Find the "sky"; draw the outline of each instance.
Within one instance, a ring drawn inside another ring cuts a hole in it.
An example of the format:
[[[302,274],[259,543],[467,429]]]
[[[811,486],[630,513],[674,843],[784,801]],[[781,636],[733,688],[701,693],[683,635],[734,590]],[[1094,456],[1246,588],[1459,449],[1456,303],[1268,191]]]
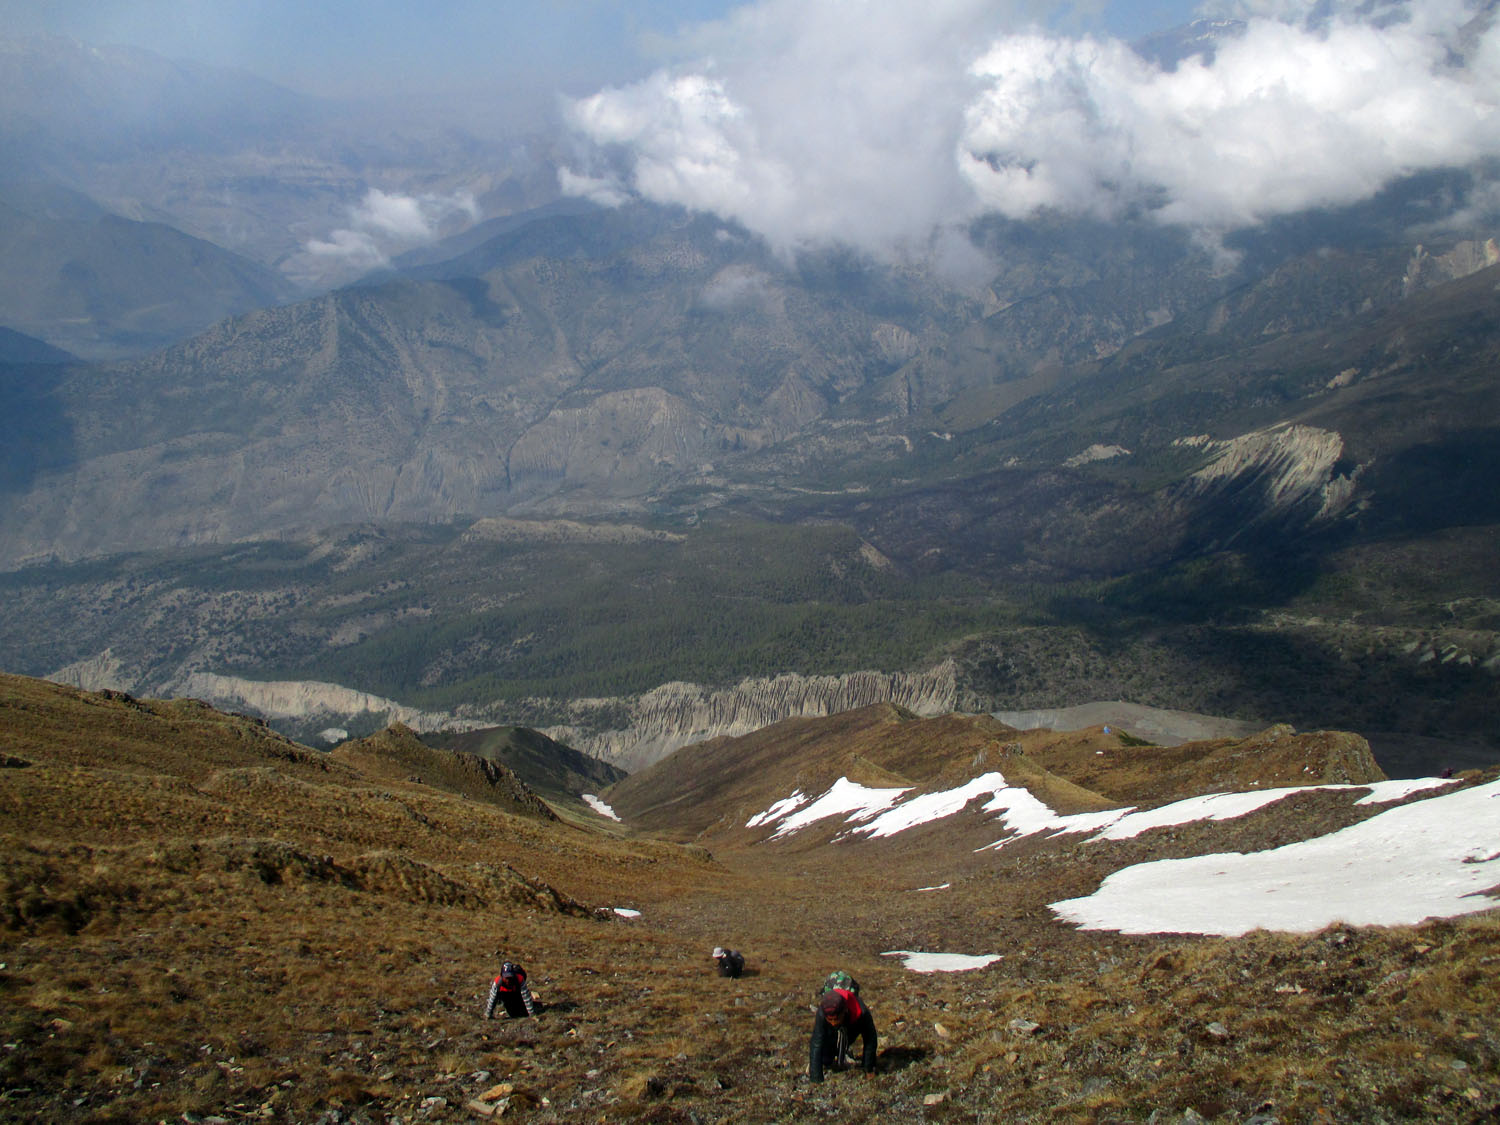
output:
[[[555,84],[567,90],[637,79],[690,44],[696,26],[724,18],[740,6],[732,0],[395,0],[0,0],[0,28],[13,33],[66,35],[91,44],[136,46],[173,58],[244,69],[305,93],[345,95],[399,88],[413,93],[453,85],[467,89],[518,78]],[[1195,9],[1190,0],[1087,0],[1073,10],[1057,4],[1033,7],[1070,26],[1094,26],[1128,37],[1187,21]],[[888,2],[847,5],[876,15],[905,5]],[[1019,5],[990,3],[993,12],[1023,12]]]
[[[1357,204],[1411,173],[1500,160],[1500,22],[1489,0],[1081,0],[1071,5],[1012,0],[438,0],[421,5],[387,0],[0,0],[0,29],[147,47],[166,56],[240,67],[309,93],[464,100],[469,112],[520,88],[556,107],[569,142],[558,178],[562,191],[611,206],[638,199],[710,213],[760,235],[783,255],[835,242],[886,260],[964,263],[966,225],[984,214],[1025,220],[1047,212],[1107,220],[1140,216],[1191,230],[1212,245],[1230,232],[1303,210]],[[370,233],[414,214],[434,230],[433,210],[464,210],[463,198],[428,201],[370,197],[365,218],[308,246],[310,254],[339,259],[388,249]],[[1133,51],[1129,42],[1197,15],[1240,21],[1211,51],[1163,66]],[[1500,213],[1500,185],[1491,182],[1464,203],[1453,223],[1489,221]]]

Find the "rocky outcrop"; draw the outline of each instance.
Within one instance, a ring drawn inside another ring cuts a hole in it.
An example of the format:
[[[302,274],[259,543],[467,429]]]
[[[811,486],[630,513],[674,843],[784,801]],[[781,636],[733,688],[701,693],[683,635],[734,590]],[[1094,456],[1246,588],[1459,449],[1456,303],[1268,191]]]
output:
[[[544,734],[632,772],[651,764],[683,746],[721,736],[744,735],[786,718],[826,716],[882,702],[896,703],[919,715],[929,716],[952,711],[956,701],[956,665],[948,661],[922,673],[888,673],[864,671],[835,676],[805,676],[794,674],[747,679],[730,688],[714,689],[688,683],[667,683],[630,702],[625,726],[603,730],[587,730],[588,711],[619,705],[619,700],[579,701],[579,723],[547,729]]]
[[[492,724],[471,720],[461,720],[445,712],[426,712],[378,696],[333,684],[314,681],[256,681],[196,671],[183,677],[158,694],[168,696],[187,696],[201,699],[223,709],[247,710],[273,721],[278,719],[343,721],[360,716],[383,717],[386,723],[399,723],[420,732],[442,729],[471,729]]]
[[[566,703],[573,721],[543,729],[543,734],[591,756],[631,772],[650,764],[683,746],[723,735],[743,735],[785,718],[826,716],[882,702],[896,703],[923,717],[953,711],[957,696],[957,668],[948,661],[921,673],[862,671],[842,675],[806,676],[790,673],[772,677],[746,679],[730,688],[713,688],[685,682],[666,683],[640,696],[573,700]],[[369,693],[318,681],[258,681],[197,671],[150,691],[152,695],[193,697],[222,709],[247,711],[271,721],[343,725],[374,720],[384,725],[401,724],[417,732],[482,730],[505,722],[489,708],[468,708],[464,714],[421,710]],[[98,688],[81,675],[66,681],[92,691]],[[101,658],[100,669],[107,671],[115,666]],[[555,708],[560,701],[534,701]]]
[[[1330,518],[1343,510],[1353,497],[1358,470],[1349,475],[1334,475],[1345,445],[1340,434],[1303,425],[1287,425],[1250,433],[1218,445],[1218,457],[1187,480],[1182,492],[1193,497],[1231,489],[1257,492],[1262,510],[1268,515],[1280,515],[1305,506],[1315,521]]]

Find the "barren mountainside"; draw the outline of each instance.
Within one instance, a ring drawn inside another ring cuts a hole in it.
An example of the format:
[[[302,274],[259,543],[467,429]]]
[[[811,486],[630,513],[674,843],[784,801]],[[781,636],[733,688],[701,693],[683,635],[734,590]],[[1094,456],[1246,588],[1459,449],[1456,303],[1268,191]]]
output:
[[[869,786],[919,781],[927,801],[994,767],[1062,816],[1117,817],[1096,790],[1150,785],[1149,749],[1096,730],[1061,736],[965,715],[920,718],[889,706],[802,720],[708,747],[646,786],[616,786],[617,809],[662,805],[615,822],[564,822],[513,811],[433,772],[409,776],[410,736],[394,730],[338,756],[307,750],[255,722],[184,701],[140,700],[5,676],[0,684],[0,837],[0,983],[5,1043],[0,1078],[6,1120],[232,1119],[465,1121],[502,1114],[532,1121],[888,1119],[999,1113],[1018,1122],[1244,1121],[1258,1114],[1296,1122],[1483,1121],[1500,1105],[1500,1047],[1493,1038],[1495,910],[1415,925],[1362,925],[1226,938],[1099,931],[1061,922],[1048,904],[1092,894],[1110,873],[1171,857],[1275,849],[1449,798],[1479,799],[1496,787],[1478,774],[1391,792],[1350,735],[1341,743],[1281,732],[1172,750],[1178,792],[1240,776],[1257,761],[1291,776],[1356,779],[1326,790],[1255,793],[1250,811],[1103,840],[1010,831],[1002,848],[981,848],[1006,831],[975,803],[889,835],[838,834],[839,816],[775,838],[744,823],[780,785],[831,781],[852,771]],[[875,1077],[833,1072],[821,1086],[806,1084],[809,1003],[833,967],[853,971],[880,1027]],[[541,1010],[533,1021],[483,1021],[489,978],[507,957],[525,964]],[[730,982],[715,975],[707,951],[725,943],[747,953],[747,974]],[[680,838],[704,824],[710,848],[666,842],[642,826],[656,820]],[[944,972],[923,966],[962,953]]]

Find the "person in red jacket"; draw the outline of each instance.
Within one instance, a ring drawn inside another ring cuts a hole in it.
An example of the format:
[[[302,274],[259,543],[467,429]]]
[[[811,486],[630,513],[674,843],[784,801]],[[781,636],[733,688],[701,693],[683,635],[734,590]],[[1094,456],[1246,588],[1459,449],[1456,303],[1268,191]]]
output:
[[[811,1082],[822,1082],[824,1066],[839,1068],[844,1064],[839,1052],[840,1030],[846,1030],[845,1043],[852,1044],[856,1036],[862,1040],[861,1069],[867,1077],[875,1074],[877,1049],[877,1033],[872,1013],[853,990],[833,988],[823,994],[816,1013],[810,1042],[808,1075]]]
[[[536,1005],[526,983],[527,975],[523,966],[507,961],[502,964],[500,973],[494,980],[485,1006],[484,1019],[491,1019],[498,1002],[510,1018],[523,1018],[536,1015]]]

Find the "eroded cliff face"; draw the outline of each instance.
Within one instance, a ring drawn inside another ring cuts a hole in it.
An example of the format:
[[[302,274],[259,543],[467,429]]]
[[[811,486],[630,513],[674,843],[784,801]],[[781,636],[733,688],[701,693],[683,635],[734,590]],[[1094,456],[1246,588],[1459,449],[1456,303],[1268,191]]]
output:
[[[825,716],[882,702],[894,703],[924,717],[953,711],[958,695],[956,664],[947,660],[924,673],[862,671],[840,675],[804,676],[792,673],[744,680],[730,688],[712,688],[685,682],[666,683],[638,697],[615,697],[572,700],[566,705],[573,721],[543,729],[544,735],[631,772],[651,764],[683,746],[725,735],[744,735],[786,718]],[[462,714],[417,709],[386,698],[334,684],[314,681],[259,681],[200,672],[183,675],[166,684],[138,684],[108,652],[60,670],[49,678],[89,690],[110,688],[166,697],[193,697],[225,710],[250,712],[271,721],[331,726],[402,724],[419,733],[447,730],[465,731],[506,724],[508,719],[475,707]]]
[[[683,746],[721,736],[746,734],[786,718],[823,716],[888,701],[924,717],[953,711],[958,691],[955,664],[948,660],[924,673],[857,672],[836,676],[805,676],[793,674],[747,679],[730,688],[714,689],[688,683],[667,683],[631,701],[611,700],[576,701],[573,706],[579,719],[573,724],[549,728],[544,734],[632,772],[655,762]],[[625,726],[600,730],[589,719],[626,701],[629,715]]]
[[[247,710],[269,720],[322,721],[339,725],[364,715],[383,720],[387,724],[402,724],[419,733],[443,729],[467,730],[490,724],[459,718],[446,712],[422,711],[382,697],[333,684],[314,681],[257,681],[196,671],[181,678],[160,694],[200,698],[218,708]]]
[[[1279,515],[1305,505],[1313,521],[1330,518],[1345,509],[1353,497],[1358,470],[1348,476],[1335,473],[1345,447],[1340,434],[1303,425],[1290,425],[1252,432],[1225,442],[1206,443],[1218,452],[1216,459],[1190,477],[1179,490],[1187,496],[1201,496],[1234,488],[1258,491],[1262,513],[1267,516]]]

